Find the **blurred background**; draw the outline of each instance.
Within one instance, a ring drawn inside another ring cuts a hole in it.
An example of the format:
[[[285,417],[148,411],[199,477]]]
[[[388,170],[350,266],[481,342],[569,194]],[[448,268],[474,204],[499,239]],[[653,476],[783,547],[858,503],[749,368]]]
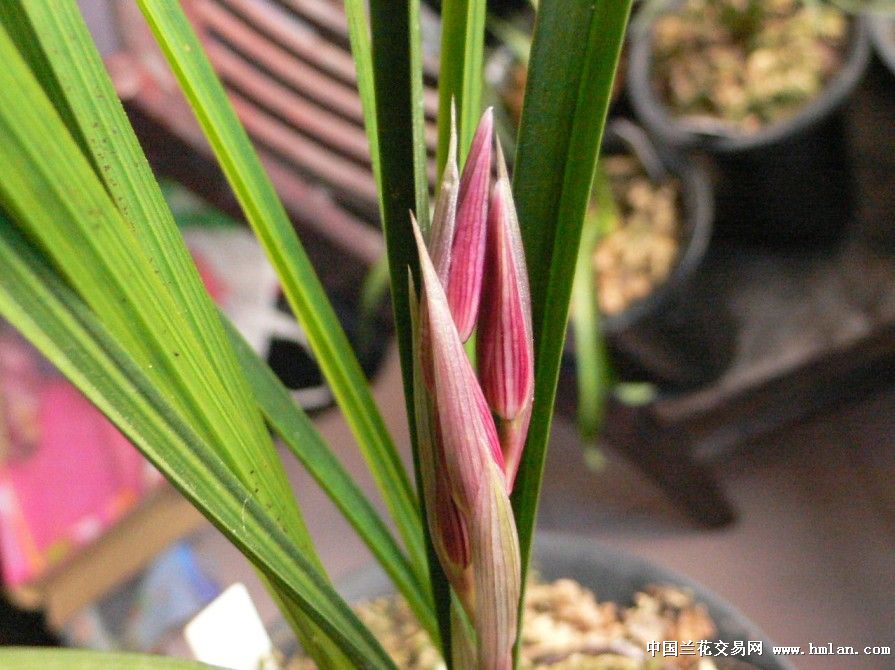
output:
[[[893,645],[895,641],[895,163],[895,22],[878,3],[793,0],[688,0],[636,3],[621,63],[583,238],[539,520],[540,530],[567,533],[634,555],[697,581],[732,604],[780,645]],[[182,626],[231,583],[245,582],[274,638],[284,631],[275,609],[246,561],[153,471],[115,429],[9,326],[0,326],[0,643],[50,643],[188,654]],[[344,17],[339,0],[182,0],[302,239],[376,388],[389,427],[410,459],[399,366],[393,339],[376,195]],[[84,15],[211,294],[309,411],[339,457],[372,496],[373,484],[265,260],[136,6],[129,0],[80,0]],[[534,9],[528,2],[489,2],[485,93],[509,157],[521,114]],[[298,463],[284,460],[322,556],[337,583],[371,564],[363,546]],[[434,160],[439,34],[438,2],[423,11],[427,131],[430,159]],[[863,656],[800,656],[796,666],[820,670],[894,668],[895,659]]]

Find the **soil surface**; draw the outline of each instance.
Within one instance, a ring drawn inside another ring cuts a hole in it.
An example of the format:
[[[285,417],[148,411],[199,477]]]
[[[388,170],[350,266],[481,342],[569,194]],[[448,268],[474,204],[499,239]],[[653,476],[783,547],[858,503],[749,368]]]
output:
[[[654,27],[653,82],[674,115],[706,132],[736,131],[749,133],[794,115],[806,104],[819,95],[829,81],[841,68],[849,34],[849,20],[846,14],[829,3],[804,0],[685,0],[679,10],[659,18]]]
[[[621,154],[601,159],[602,177],[608,182],[612,200],[606,221],[606,229],[593,254],[593,266],[597,287],[597,301],[601,312],[606,315],[614,315],[622,312],[632,303],[649,295],[655,287],[664,282],[676,263],[680,246],[681,220],[680,183],[675,179],[669,178],[657,183],[648,177],[639,160],[632,156]],[[598,209],[607,206],[601,196],[600,187],[596,186],[593,206]]]
[[[522,641],[522,659],[520,667],[524,670],[722,670],[712,658],[697,655],[696,646],[700,640],[710,640],[717,634],[704,606],[695,603],[689,592],[670,586],[652,586],[634,596],[634,605],[625,607],[609,602],[599,602],[594,593],[571,580],[563,579],[548,583],[533,583],[528,587]],[[396,596],[389,596],[362,603],[356,608],[359,615],[402,670],[440,670],[445,666],[404,602]],[[288,670],[314,670],[313,662],[297,657],[288,665]],[[676,643],[680,652],[678,656],[662,655],[661,646],[664,641]],[[660,651],[654,654],[649,651],[651,642],[658,642]]]

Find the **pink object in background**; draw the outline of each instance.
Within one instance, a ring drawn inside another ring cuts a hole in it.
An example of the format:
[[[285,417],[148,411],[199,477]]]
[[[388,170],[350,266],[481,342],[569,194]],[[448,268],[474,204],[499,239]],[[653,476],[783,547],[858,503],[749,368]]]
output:
[[[3,582],[13,586],[28,581],[70,554],[72,550],[92,540],[129,510],[160,477],[111,423],[77,390],[60,376],[26,343],[7,326],[0,324],[0,428],[0,441],[6,448],[0,450],[0,560]]]
[[[124,436],[11,327],[0,320],[0,580],[11,587],[30,581],[99,535],[131,509],[161,478]],[[207,291],[256,350],[266,355],[272,335],[304,338],[295,321],[275,308],[279,291],[277,277],[251,233],[240,227],[212,227],[185,230],[187,242]]]

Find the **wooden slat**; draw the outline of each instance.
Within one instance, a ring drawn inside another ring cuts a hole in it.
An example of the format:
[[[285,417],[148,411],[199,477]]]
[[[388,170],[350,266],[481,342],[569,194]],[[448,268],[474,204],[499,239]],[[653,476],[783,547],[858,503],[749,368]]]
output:
[[[186,101],[175,85],[171,90],[158,86],[157,68],[149,65],[146,58],[138,55],[122,52],[106,60],[116,87],[146,148],[147,155],[154,167],[182,182],[205,198],[227,211],[238,215],[239,207],[216,164],[211,150]],[[377,212],[364,212],[364,222],[335,202],[327,189],[300,176],[293,165],[259,146],[259,153],[292,219],[302,228],[306,228],[369,266],[383,254],[384,243],[379,229],[369,223],[378,220]]]
[[[342,0],[275,0],[280,4],[288,7],[303,19],[321,28],[347,45],[349,40],[347,26],[347,19],[345,18]],[[433,83],[437,81],[439,66],[437,59],[423,54],[423,61],[424,77]]]
[[[378,203],[373,180],[360,100],[355,87],[354,65],[348,49],[322,37],[346,17],[338,3],[308,4],[277,0],[184,0],[184,7],[231,96],[240,117],[273,173],[274,181],[291,213],[341,245],[346,235],[359,224],[357,215],[374,222],[378,217]],[[153,44],[135,34],[148,32],[136,12],[121,12],[125,44],[154,81],[130,96],[160,123],[205,154],[208,148],[183,105],[172,105],[178,91],[163,67],[156,72],[160,57]],[[430,121],[426,127],[427,151],[432,159],[437,142],[437,128]],[[310,192],[331,200],[330,207],[304,206]],[[364,242],[366,259],[379,252],[381,243],[378,237]],[[432,161],[428,170],[431,185],[435,170]],[[333,214],[342,211],[343,215],[334,225]],[[429,89],[431,103],[435,101],[436,91]],[[308,8],[312,16],[299,13]],[[289,191],[296,188],[296,198]]]
[[[228,46],[245,55],[259,71],[258,77],[270,72],[271,77],[287,83],[295,89],[294,99],[301,97],[319,108],[320,118],[314,121],[315,128],[319,128],[329,122],[338,122],[332,110],[356,124],[363,134],[363,114],[359,96],[353,87],[327,76],[267,39],[214,2],[199,0],[196,4],[196,18],[203,22],[206,32],[203,36],[205,46],[214,53],[210,54],[216,69],[222,70],[225,65],[216,61]],[[434,156],[437,140],[437,128],[430,122],[426,127],[427,151]],[[208,33],[209,28],[219,42],[213,41]],[[309,112],[311,108],[304,104],[305,111]],[[299,126],[302,133],[307,132]]]
[[[206,47],[215,67],[227,85],[238,90],[243,96],[261,107],[269,109],[303,135],[334,149],[361,164],[369,166],[370,160],[368,140],[363,128],[332,115],[311,104],[303,97],[259,71],[229,50],[214,42],[209,42]]]
[[[255,0],[218,0],[214,2],[202,0],[201,5],[226,5],[249,21],[262,35],[272,38],[302,59],[320,69],[330,73],[347,83],[356,85],[356,73],[353,59],[350,53],[317,33],[313,28],[293,14],[272,3]],[[338,18],[345,29],[345,16],[339,12]],[[202,11],[209,11],[204,6]]]
[[[262,0],[195,0],[200,12],[213,11],[208,9],[209,4],[219,10],[225,5],[252,23],[259,34],[260,39],[273,40],[281,44],[310,65],[335,76],[354,87],[357,82],[353,59],[347,40],[342,49],[324,36],[317,34],[307,22],[307,16],[300,14],[296,17],[278,5]],[[423,107],[427,119],[434,121],[438,114],[438,91],[428,86],[423,92]],[[347,38],[347,19],[339,9],[338,22]],[[297,3],[310,5],[319,3]]]
[[[282,81],[286,82],[322,108],[333,111],[359,124],[363,124],[363,112],[358,94],[354,89],[328,76],[274,44],[215,3],[202,1],[197,3],[197,16],[205,23],[200,28],[210,29],[219,35],[226,44],[232,46]]]
[[[321,71],[335,76],[354,91],[356,86],[356,74],[352,55],[347,48],[340,48],[308,27],[306,23],[296,18],[268,0],[195,0],[197,16],[207,19],[217,32],[226,37],[231,30],[237,30],[237,23],[248,27],[232,13],[224,8],[224,4],[250,22],[256,39],[261,40],[266,46],[276,47],[278,43],[286,47],[295,58]],[[428,119],[433,120],[437,117],[438,102],[437,91],[427,87],[424,91],[424,109]],[[240,44],[244,45],[248,34],[243,30],[239,30]],[[346,17],[340,11],[341,22],[345,27]]]
[[[335,36],[340,37],[346,44],[348,40],[347,20],[340,4],[332,3],[325,0],[281,0],[282,4],[291,8],[294,12]]]
[[[361,206],[367,211],[374,214],[378,211],[378,200],[375,182],[370,171],[340,157],[299,135],[293,129],[266,113],[242,96],[231,91],[230,96],[238,115],[251,135],[270,149],[294,162],[301,170],[322,181],[339,193],[341,199],[350,201]]]

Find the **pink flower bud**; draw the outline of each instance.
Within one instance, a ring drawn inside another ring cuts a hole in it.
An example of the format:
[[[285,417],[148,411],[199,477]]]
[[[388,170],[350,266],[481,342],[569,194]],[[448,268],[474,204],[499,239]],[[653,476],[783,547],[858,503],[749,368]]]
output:
[[[472,551],[472,565],[477,606],[474,620],[478,643],[478,668],[492,670],[513,670],[512,651],[517,633],[517,618],[520,601],[521,572],[517,530],[509,498],[505,491],[505,479],[494,463],[490,463],[486,478],[488,490],[480,496],[478,509],[470,526],[470,539]]]
[[[440,440],[453,496],[461,512],[467,512],[471,501],[482,482],[483,468],[490,459],[503,469],[503,457],[494,421],[475,374],[461,342],[449,308],[446,297],[414,219],[413,223],[419,254],[422,279],[422,294],[420,304],[420,321],[428,327],[420,329],[421,338],[420,349],[428,355],[422,356],[422,365],[431,365],[434,398],[436,402]]]
[[[520,566],[518,540],[508,494],[502,453],[493,417],[465,352],[445,294],[415,221],[413,221],[422,277],[422,295],[417,316],[412,308],[414,339],[414,402],[420,448],[420,459],[429,526],[435,548],[447,576],[475,627],[478,644],[477,667],[483,670],[511,670],[520,588]],[[424,382],[423,366],[430,366],[431,391]],[[415,293],[411,284],[411,302],[415,305]],[[426,330],[418,326],[427,321]]]
[[[496,416],[506,468],[507,480],[511,490],[526,437],[533,399],[534,381],[534,361],[529,289],[523,248],[509,180],[502,152],[498,146],[498,178],[492,193],[488,222],[486,276],[482,291],[482,305],[478,324],[477,357],[483,393]]]
[[[446,284],[448,300],[461,341],[467,341],[474,327],[478,313],[485,251],[487,210],[492,157],[493,117],[492,109],[488,108],[483,115],[473,140],[460,181],[456,213],[456,222],[447,283]]]
[[[427,522],[434,549],[449,581],[467,609],[472,609],[474,588],[470,569],[471,553],[466,526],[452,498],[443,452],[434,397],[434,382],[431,378],[431,369],[424,375],[424,368],[431,368],[431,360],[422,349],[422,334],[417,295],[411,276],[409,284],[413,350],[414,412],[416,422],[418,451]]]

